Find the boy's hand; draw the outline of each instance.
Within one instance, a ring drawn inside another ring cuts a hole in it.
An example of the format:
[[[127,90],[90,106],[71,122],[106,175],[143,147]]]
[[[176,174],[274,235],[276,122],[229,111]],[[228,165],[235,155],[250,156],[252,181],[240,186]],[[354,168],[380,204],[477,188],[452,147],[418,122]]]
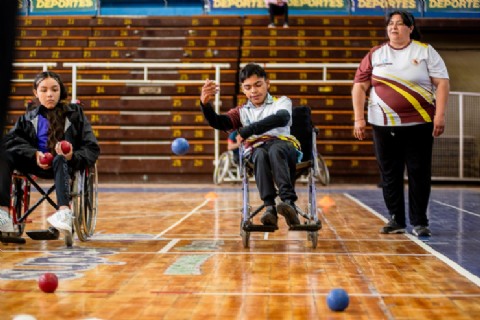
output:
[[[206,79],[205,84],[203,85],[200,99],[202,104],[207,104],[215,95],[218,91],[218,87],[213,80]]]

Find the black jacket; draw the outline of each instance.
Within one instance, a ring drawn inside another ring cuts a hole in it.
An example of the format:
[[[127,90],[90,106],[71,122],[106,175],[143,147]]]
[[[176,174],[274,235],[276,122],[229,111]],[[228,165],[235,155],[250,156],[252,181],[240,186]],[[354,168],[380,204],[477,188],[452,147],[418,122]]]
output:
[[[73,154],[72,158],[69,162],[69,166],[76,170],[80,170],[93,165],[99,157],[100,149],[96,138],[92,130],[92,128],[81,107],[75,103],[67,105],[64,139],[70,142],[73,147]],[[2,142],[4,149],[8,152],[14,153],[26,159],[34,159],[38,148],[37,129],[40,106],[39,106],[27,112],[19,118],[14,126],[5,136]]]

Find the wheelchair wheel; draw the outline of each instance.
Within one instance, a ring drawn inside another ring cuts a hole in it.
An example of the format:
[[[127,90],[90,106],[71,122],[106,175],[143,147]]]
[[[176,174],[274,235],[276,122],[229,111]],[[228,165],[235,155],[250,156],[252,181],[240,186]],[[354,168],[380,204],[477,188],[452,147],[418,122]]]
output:
[[[30,203],[30,184],[27,179],[19,176],[12,176],[11,193],[11,204],[10,208],[12,217],[14,217],[17,221],[21,219],[26,211],[28,210]],[[13,227],[17,228],[16,232],[19,237],[24,233],[25,227],[25,221],[21,222],[23,223],[18,223]]]
[[[93,234],[95,230],[98,206],[98,174],[97,174],[96,165],[86,169],[82,172],[77,172],[73,184],[73,190],[72,194],[73,198],[74,218],[74,225],[78,238],[82,241],[87,241]]]
[[[315,171],[314,169],[315,174],[314,177],[319,180],[319,181],[322,185],[327,186],[330,182],[329,170],[324,159],[321,155],[322,154],[317,154],[317,160],[315,166]]]
[[[214,184],[221,184],[223,181],[230,167],[230,157],[228,152],[225,152],[221,154],[219,158],[218,163],[215,167],[214,171],[213,180]]]

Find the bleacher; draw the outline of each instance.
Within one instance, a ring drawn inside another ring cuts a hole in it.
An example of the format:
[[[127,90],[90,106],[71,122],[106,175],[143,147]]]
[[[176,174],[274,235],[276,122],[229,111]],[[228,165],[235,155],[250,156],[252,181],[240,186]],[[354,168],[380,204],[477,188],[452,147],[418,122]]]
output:
[[[72,89],[72,69],[63,64],[76,62],[167,63],[229,63],[231,68],[221,69],[221,112],[244,102],[245,98],[238,88],[237,74],[242,63],[358,63],[371,47],[384,41],[384,17],[332,16],[290,16],[290,28],[267,29],[267,16],[203,16],[187,17],[66,17],[60,16],[38,17],[21,17],[18,30],[16,62],[56,62],[58,66],[52,69],[61,75],[71,93]],[[79,68],[77,79],[99,80],[97,82],[77,83],[76,95],[83,105],[101,145],[102,153],[99,163],[99,172],[107,178],[155,180],[162,179],[210,179],[214,166],[214,130],[207,125],[199,109],[200,84],[172,83],[181,80],[197,81],[215,77],[215,69],[161,69],[149,71],[150,80],[170,80],[171,84],[138,84],[131,80],[142,80],[142,71],[123,68]],[[322,70],[311,68],[266,68],[272,81],[271,94],[290,96],[295,105],[309,105],[312,109],[315,125],[319,130],[318,149],[327,161],[333,181],[377,181],[378,175],[371,139],[360,141],[353,138],[353,116],[350,93],[355,68],[329,68],[326,77],[329,82],[317,83],[324,75]],[[10,126],[23,111],[26,101],[33,98],[31,82],[15,82],[12,89],[11,111],[7,121]],[[170,149],[171,140],[181,136],[189,140],[191,147],[188,155],[174,156]],[[41,70],[37,68],[16,67],[15,79],[31,79]],[[220,151],[226,150],[226,133],[220,133]],[[111,79],[124,80],[124,83],[103,83],[99,81]]]

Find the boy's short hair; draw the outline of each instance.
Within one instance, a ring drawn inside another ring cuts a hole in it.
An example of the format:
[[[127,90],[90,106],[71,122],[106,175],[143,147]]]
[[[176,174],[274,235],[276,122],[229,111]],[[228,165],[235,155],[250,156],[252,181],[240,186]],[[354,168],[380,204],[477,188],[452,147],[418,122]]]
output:
[[[260,65],[253,63],[248,63],[240,72],[239,77],[240,83],[242,83],[248,78],[249,78],[254,75],[261,78],[267,79],[267,75],[265,71]]]

